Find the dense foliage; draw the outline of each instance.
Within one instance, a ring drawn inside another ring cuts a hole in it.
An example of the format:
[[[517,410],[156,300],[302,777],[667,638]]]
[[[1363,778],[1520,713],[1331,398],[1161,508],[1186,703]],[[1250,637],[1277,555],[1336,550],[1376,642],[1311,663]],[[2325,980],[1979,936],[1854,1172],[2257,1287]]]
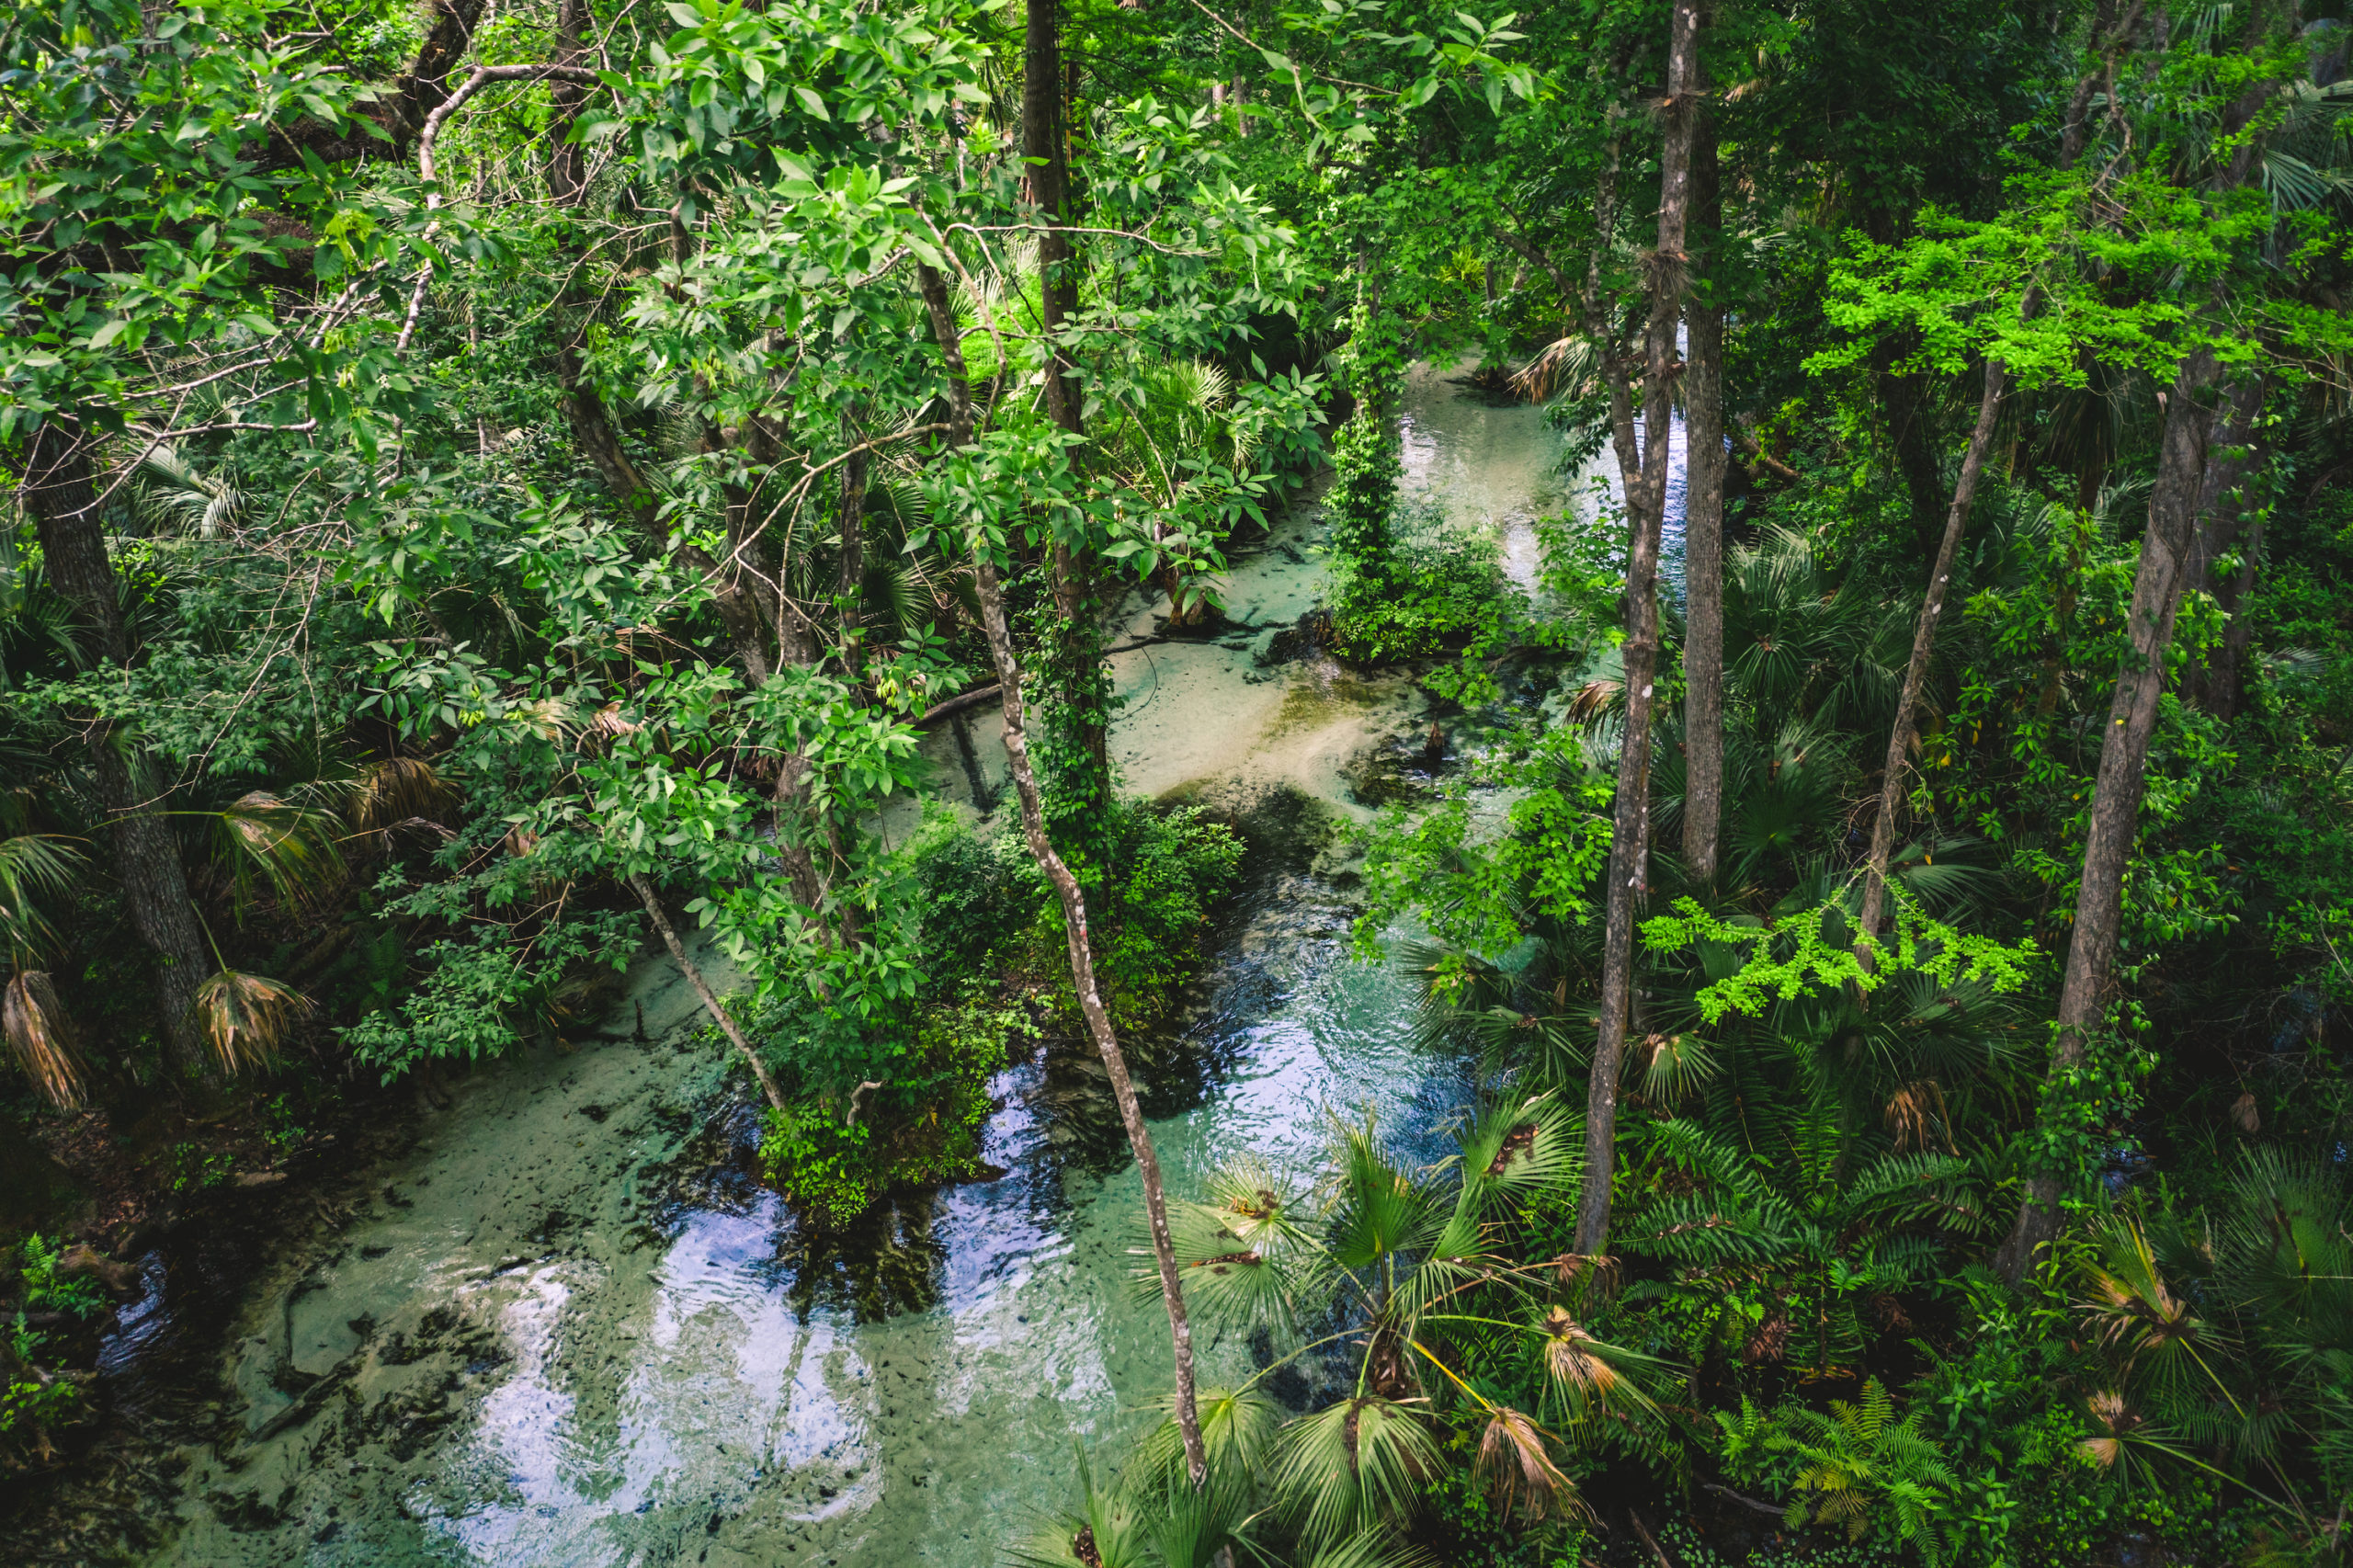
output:
[[[594,1025],[642,956],[684,968],[763,1107],[760,1168],[813,1226],[847,1221],[891,1189],[975,1174],[995,1073],[1041,1034],[1096,1041],[1142,1164],[1178,1369],[1174,1418],[1019,1555],[1051,1564],[1666,1562],[2068,1563],[2147,1547],[2198,1563],[2336,1561],[2353,1491],[2353,1232],[2341,1027],[2353,996],[2353,93],[2344,22],[2292,5],[1573,3],[1514,17],[1389,0],[1290,10],[1171,0],[338,4],[40,2],[0,22],[0,451],[17,507],[0,529],[0,894],[10,1182],[96,1126],[157,1202],[194,1203],[397,1082],[421,1085]],[[1450,1159],[1425,1169],[1358,1120],[1300,1170],[1242,1164],[1165,1201],[1116,1039],[1172,1011],[1243,869],[1226,824],[1120,793],[1106,629],[1142,604],[1175,635],[1213,621],[1224,551],[1327,464],[1327,602],[1305,626],[1337,660],[1414,671],[1465,762],[1363,834],[1358,951],[1420,985],[1424,1041],[1485,1087]],[[1395,399],[1417,359],[1546,406],[1574,462],[1615,465],[1597,528],[1548,518],[1538,586],[1510,584],[1495,544],[1400,502]],[[0,1467],[56,1463],[114,1265],[9,1202]],[[1005,716],[1020,828],[926,802],[925,728],[985,700]],[[1261,1347],[1248,1387],[1193,1392],[1187,1310]],[[1695,436],[1669,483],[1669,420]]]

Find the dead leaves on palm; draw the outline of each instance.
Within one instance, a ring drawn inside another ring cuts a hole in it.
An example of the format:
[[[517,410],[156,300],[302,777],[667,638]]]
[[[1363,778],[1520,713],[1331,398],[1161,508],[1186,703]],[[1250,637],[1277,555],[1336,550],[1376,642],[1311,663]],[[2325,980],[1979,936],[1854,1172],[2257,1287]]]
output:
[[[0,996],[0,1028],[21,1071],[41,1095],[59,1109],[77,1109],[85,1103],[85,1082],[70,1022],[47,972],[21,970],[12,976]]]
[[[1485,1484],[1499,1512],[1508,1518],[1516,1515],[1532,1520],[1569,1514],[1590,1515],[1573,1481],[1553,1463],[1545,1434],[1529,1417],[1515,1409],[1494,1406],[1481,1437],[1473,1471]]]
[[[262,976],[223,969],[200,983],[193,1005],[197,1023],[224,1070],[234,1074],[266,1065],[274,1060],[314,1009],[308,998],[285,983]]]

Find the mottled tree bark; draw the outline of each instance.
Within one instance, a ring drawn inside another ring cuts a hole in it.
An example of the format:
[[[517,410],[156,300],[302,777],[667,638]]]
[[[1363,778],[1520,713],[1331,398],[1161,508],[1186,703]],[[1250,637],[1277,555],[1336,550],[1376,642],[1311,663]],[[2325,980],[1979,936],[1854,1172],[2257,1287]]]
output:
[[[1625,710],[1607,889],[1599,1025],[1588,1090],[1586,1161],[1575,1244],[1578,1254],[1597,1255],[1606,1246],[1610,1215],[1618,1082],[1632,1002],[1634,913],[1638,898],[1647,891],[1650,744],[1659,628],[1655,585],[1667,467],[1689,202],[1691,161],[1699,103],[1697,0],[1676,0],[1672,16],[1657,247],[1649,261],[1649,315],[1646,329],[1643,451],[1637,454],[1623,376],[1613,379],[1613,436],[1624,482],[1630,532],[1623,660]]]
[[[2261,517],[2258,512],[2250,527],[2243,487],[2255,455],[2255,429],[2271,379],[2265,375],[2239,382],[2230,391],[2216,431],[2201,490],[2197,529],[2187,571],[2188,588],[2208,587],[2229,619],[2222,642],[2189,676],[2187,696],[2205,710],[2224,720],[2234,716],[2241,695],[2240,662],[2251,638],[2251,623],[2244,610],[2256,574],[2261,541]],[[2235,550],[2243,556],[2238,568],[2222,579],[2214,576],[2216,562]]]
[[[167,1060],[176,1074],[191,1078],[208,1072],[208,1059],[194,1013],[196,990],[214,968],[194,908],[176,838],[145,779],[137,754],[127,750],[128,736],[108,722],[93,717],[84,732],[85,753],[97,793],[108,815],[114,866],[134,927],[153,953],[156,997]],[[28,442],[20,494],[35,519],[51,582],[82,614],[104,661],[127,668],[132,651],[102,527],[87,449],[77,421],[51,415]]]
[[[1719,865],[1724,742],[1722,528],[1726,469],[1723,369],[1724,313],[1721,301],[1695,300],[1686,305],[1687,365],[1683,381],[1687,429],[1685,699],[1686,781],[1682,846],[1687,873],[1695,884],[1713,884]],[[1714,118],[1703,106],[1699,111],[1691,169],[1693,249],[1713,259],[1722,222]]]

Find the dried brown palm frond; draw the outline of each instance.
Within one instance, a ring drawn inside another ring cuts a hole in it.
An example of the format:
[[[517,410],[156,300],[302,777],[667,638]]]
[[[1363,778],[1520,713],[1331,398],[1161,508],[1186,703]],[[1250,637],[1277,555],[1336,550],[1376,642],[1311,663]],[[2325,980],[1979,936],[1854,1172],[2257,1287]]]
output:
[[[2102,1471],[2113,1470],[2126,1456],[2128,1440],[2143,1424],[2143,1418],[2130,1407],[2121,1393],[2105,1392],[2093,1394],[2086,1400],[2086,1409],[2096,1431],[2080,1441],[2077,1448]]]
[[[353,826],[363,832],[381,832],[413,817],[434,821],[454,801],[455,792],[430,764],[416,758],[392,757],[367,766],[355,782],[348,813]]]
[[[77,1109],[85,1103],[85,1072],[74,1045],[71,1023],[47,972],[19,970],[0,994],[0,1027],[21,1070],[40,1093],[59,1109]]]
[[[1621,706],[1623,696],[1623,679],[1603,677],[1588,680],[1580,686],[1567,705],[1567,717],[1574,725],[1591,726],[1615,711]]]
[[[312,1002],[299,991],[276,979],[224,969],[199,984],[193,1006],[197,1020],[224,1070],[233,1074],[267,1064],[286,1044],[298,1028],[314,1011]]]
[[[1605,1299],[1614,1296],[1621,1282],[1621,1267],[1619,1258],[1612,1255],[1563,1253],[1552,1260],[1560,1285],[1564,1291],[1579,1289]]]
[[[1598,1351],[1598,1342],[1562,1307],[1552,1307],[1541,1324],[1546,1342],[1543,1352],[1546,1367],[1558,1384],[1585,1397],[1606,1398],[1618,1389],[1622,1380],[1619,1372]]]
[[[642,726],[630,721],[622,714],[620,702],[615,701],[607,704],[593,715],[584,730],[582,741],[585,747],[601,747],[620,737],[638,733]]]
[[[1530,1519],[1540,1519],[1560,1513],[1589,1513],[1574,1484],[1552,1460],[1542,1433],[1527,1415],[1507,1407],[1496,1406],[1483,1429],[1473,1471],[1487,1485],[1498,1511],[1507,1517],[1518,1513]]]
[[[1885,1123],[1898,1151],[1940,1147],[1950,1153],[1949,1138],[1939,1133],[1949,1127],[1949,1119],[1939,1085],[1934,1079],[1925,1079],[1902,1086],[1892,1095],[1884,1109]]]

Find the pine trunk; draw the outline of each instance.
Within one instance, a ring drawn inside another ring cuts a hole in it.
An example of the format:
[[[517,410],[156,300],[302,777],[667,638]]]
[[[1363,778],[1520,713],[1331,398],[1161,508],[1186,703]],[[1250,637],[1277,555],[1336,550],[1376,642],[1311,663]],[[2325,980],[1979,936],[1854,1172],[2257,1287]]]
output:
[[[1720,858],[1724,720],[1722,530],[1726,469],[1723,369],[1724,313],[1721,301],[1694,300],[1686,309],[1687,359],[1684,390],[1687,426],[1687,476],[1685,522],[1686,597],[1684,744],[1687,761],[1682,855],[1692,883],[1712,885]],[[1701,256],[1713,256],[1722,222],[1714,117],[1700,108],[1692,160],[1692,222]]]

